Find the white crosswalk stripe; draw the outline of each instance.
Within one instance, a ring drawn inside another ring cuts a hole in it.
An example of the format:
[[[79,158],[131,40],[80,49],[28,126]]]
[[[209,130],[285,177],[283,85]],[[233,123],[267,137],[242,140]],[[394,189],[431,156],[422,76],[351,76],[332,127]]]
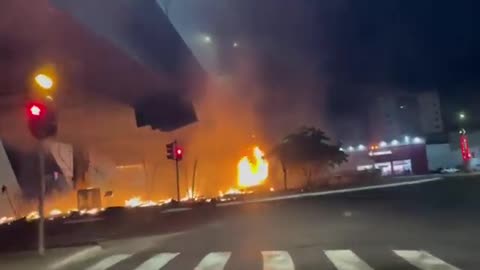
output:
[[[114,255],[110,256],[91,266],[86,269],[87,270],[104,270],[132,256],[131,254],[117,254],[119,255]]]
[[[420,269],[425,270],[461,270],[454,266],[449,264],[438,258],[425,251],[409,250],[394,250],[394,253],[407,261],[414,266]]]
[[[334,265],[338,270],[374,270],[368,264],[361,259],[354,253],[350,250],[326,250],[325,253],[328,258]]]
[[[137,270],[158,270],[160,269],[177,256],[180,254],[178,253],[161,253],[154,256],[146,261],[136,268],[134,269]]]
[[[288,252],[284,251],[262,251],[263,263],[263,270],[294,270],[295,268],[293,261],[291,257]]]
[[[195,270],[223,270],[229,259],[231,255],[231,252],[212,252],[205,256],[195,268]]]
[[[406,267],[409,263],[420,270],[462,270],[425,251],[421,250],[393,250],[392,259],[396,255],[403,259]],[[337,270],[375,270],[351,250],[324,250],[325,255]],[[295,270],[295,263],[288,251],[275,250],[273,251],[260,251],[263,262],[263,270]],[[211,252],[202,258],[194,270],[224,270],[232,254],[231,252]],[[177,257],[181,253],[173,253],[167,252],[156,254],[144,261],[138,263],[139,265],[133,270],[161,270]],[[89,267],[85,270],[99,270],[114,269],[122,264],[123,261],[133,256],[133,254],[115,254],[102,259]]]

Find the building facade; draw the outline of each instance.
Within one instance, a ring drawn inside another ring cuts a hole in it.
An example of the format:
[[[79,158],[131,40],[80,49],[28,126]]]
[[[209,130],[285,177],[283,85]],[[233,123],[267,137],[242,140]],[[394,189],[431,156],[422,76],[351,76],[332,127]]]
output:
[[[405,93],[399,92],[383,94],[373,99],[370,105],[369,110],[368,122],[369,128],[369,136],[371,140],[380,140],[383,138],[393,138],[415,134],[425,136],[432,134],[443,132],[444,128],[441,114],[440,101],[437,92],[432,91],[417,93]]]
[[[397,175],[425,174],[429,172],[425,139],[418,137],[405,137],[401,139],[395,139],[391,141],[381,141],[377,143],[366,145],[361,144],[356,146],[349,146],[344,150],[348,155],[348,162],[342,165],[340,170],[349,171],[357,171],[377,169],[381,170],[381,174],[384,176]]]

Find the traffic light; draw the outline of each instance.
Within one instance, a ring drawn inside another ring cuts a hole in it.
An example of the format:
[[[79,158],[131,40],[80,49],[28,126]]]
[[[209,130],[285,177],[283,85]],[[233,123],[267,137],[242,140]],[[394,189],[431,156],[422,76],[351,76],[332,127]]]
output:
[[[168,159],[175,160],[179,161],[183,159],[183,148],[179,147],[177,144],[177,142],[172,142],[168,144],[166,144],[167,158]]]
[[[176,142],[171,142],[173,143],[166,144],[167,158],[168,159],[175,160],[175,154],[174,149],[175,151]]]
[[[179,161],[183,159],[183,149],[181,147],[177,146],[175,148],[175,159]]]
[[[55,135],[57,131],[57,124],[55,112],[53,110],[43,103],[37,102],[29,102],[26,107],[27,120],[29,129],[31,133],[36,139],[41,140]]]

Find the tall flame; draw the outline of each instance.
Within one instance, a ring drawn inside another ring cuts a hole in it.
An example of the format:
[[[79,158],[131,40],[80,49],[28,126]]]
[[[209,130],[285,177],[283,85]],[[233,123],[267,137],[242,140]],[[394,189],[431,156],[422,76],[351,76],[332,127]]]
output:
[[[237,166],[237,174],[238,186],[242,188],[250,187],[260,185],[267,179],[268,175],[268,171],[269,165],[267,161],[264,157],[264,154],[257,145],[253,149],[254,163],[246,156],[242,157],[239,162]]]

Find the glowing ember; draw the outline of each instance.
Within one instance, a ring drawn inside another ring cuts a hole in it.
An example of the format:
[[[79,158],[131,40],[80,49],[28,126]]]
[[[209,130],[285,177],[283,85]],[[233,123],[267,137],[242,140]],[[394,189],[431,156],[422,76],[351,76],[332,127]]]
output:
[[[93,208],[91,209],[83,209],[79,211],[80,215],[86,215],[84,214],[91,215],[96,215],[100,212],[104,210],[104,209]]]
[[[142,207],[147,207],[156,206],[159,204],[153,201],[149,200],[150,201],[142,201],[141,205],[139,206]]]
[[[163,204],[168,203],[172,200],[170,199],[166,199],[168,200],[158,202],[150,200],[146,201],[144,201],[140,198],[142,197],[135,196],[137,197],[133,197],[128,200],[125,201],[125,206],[130,208],[143,207],[147,207],[158,206]]]
[[[237,174],[238,186],[243,188],[255,186],[260,185],[267,179],[268,175],[268,171],[269,165],[267,161],[264,157],[264,153],[257,146],[253,148],[254,163],[246,156],[242,157],[237,166]]]
[[[134,197],[130,199],[125,201],[125,206],[128,207],[135,208],[133,207],[138,207],[142,205],[142,201],[140,197]]]
[[[95,215],[99,213],[101,211],[97,208],[93,208],[88,210],[87,209],[86,214],[92,215]]]
[[[240,190],[233,188],[231,188],[225,192],[225,195],[233,195],[242,194],[245,193]]]
[[[37,211],[33,211],[31,212],[26,216],[26,220],[29,221],[36,220],[34,219],[39,219],[39,215]]]
[[[54,209],[50,211],[49,214],[50,217],[54,217],[58,216],[62,214],[62,211],[58,209]]]
[[[16,219],[13,217],[9,217],[3,216],[5,217],[1,217],[0,220],[0,225],[5,224],[7,224],[12,222]]]

